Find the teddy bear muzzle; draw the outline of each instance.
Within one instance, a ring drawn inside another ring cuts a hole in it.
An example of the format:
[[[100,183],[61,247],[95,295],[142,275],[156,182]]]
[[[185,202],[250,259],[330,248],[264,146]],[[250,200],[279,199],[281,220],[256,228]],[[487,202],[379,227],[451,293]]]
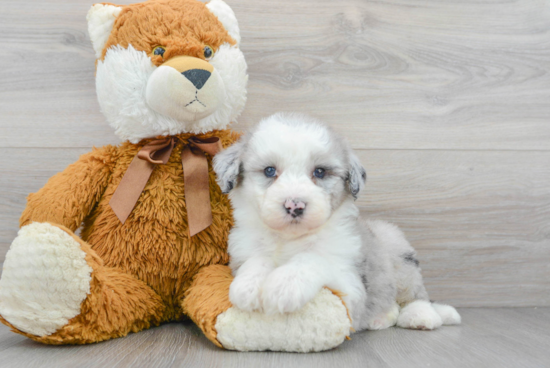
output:
[[[212,65],[206,61],[199,58],[187,56],[178,56],[168,60],[157,68],[151,75],[147,83],[146,94],[146,103],[157,112],[182,122],[192,122],[202,119],[216,111],[224,94],[224,85],[218,73]]]

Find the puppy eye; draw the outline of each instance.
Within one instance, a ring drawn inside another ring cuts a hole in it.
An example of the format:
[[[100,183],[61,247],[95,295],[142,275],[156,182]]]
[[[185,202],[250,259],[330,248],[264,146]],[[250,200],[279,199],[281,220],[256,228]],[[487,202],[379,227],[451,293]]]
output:
[[[153,49],[153,54],[156,55],[160,55],[162,58],[165,52],[165,48],[162,46],[158,46]]]
[[[267,167],[264,169],[264,173],[266,177],[275,177],[276,175],[276,168],[274,167]]]
[[[324,178],[325,174],[325,169],[321,168],[316,168],[313,173],[313,175],[317,178],[321,179]]]
[[[214,51],[210,46],[206,45],[204,48],[204,55],[205,59],[209,59],[214,55]]]

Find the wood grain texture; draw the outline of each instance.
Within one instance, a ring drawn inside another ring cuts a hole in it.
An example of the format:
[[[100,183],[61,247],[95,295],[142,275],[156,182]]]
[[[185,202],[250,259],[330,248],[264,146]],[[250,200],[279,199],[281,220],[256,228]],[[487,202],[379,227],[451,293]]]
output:
[[[243,48],[250,66],[250,101],[242,120],[244,124],[254,123],[259,117],[281,109],[312,112],[335,126],[341,126],[356,148],[429,149],[550,149],[550,143],[550,72],[550,4],[544,0],[530,1],[376,1],[287,1],[235,5],[238,15],[247,22],[247,14],[254,15],[254,22],[243,26]]]
[[[14,149],[0,148],[0,156],[9,158],[0,162],[0,264],[4,261],[6,253],[19,228],[19,218],[25,207],[28,194],[38,191],[48,180],[52,176],[66,168],[70,164],[76,161],[80,155],[89,151],[91,149],[30,148]]]
[[[365,217],[383,219],[398,224],[418,251],[427,288],[431,298],[458,306],[550,306],[550,250],[549,246],[550,218],[550,152],[507,152],[443,151],[435,153],[428,150],[362,150],[357,152],[368,173],[367,189],[357,202]],[[14,159],[0,162],[0,187],[5,188],[0,194],[0,263],[4,260],[6,252],[18,229],[18,219],[25,205],[27,193],[37,191],[53,175],[77,159],[87,149],[26,149],[0,148],[0,155]]]
[[[368,331],[352,335],[352,340],[344,342],[340,347],[327,352],[306,354],[272,353],[240,353],[218,349],[205,338],[197,327],[191,324],[169,324],[120,339],[87,346],[45,346],[10,332],[6,326],[0,325],[0,367],[118,367],[149,367],[153,368],[176,367],[260,367],[264,368],[277,367],[331,368],[336,367],[394,367],[447,367],[451,368],[496,367],[546,367],[550,362],[550,354],[547,347],[550,343],[550,338],[547,332],[550,328],[550,308],[529,309],[523,308],[459,309],[464,321],[462,326],[446,326],[434,331],[414,331],[395,328],[379,331]]]
[[[550,3],[544,0],[441,1],[437,0],[387,1],[344,0],[282,0],[267,2],[232,0],[231,4],[239,18],[243,38],[242,47],[250,67],[249,101],[237,129],[255,123],[262,117],[279,110],[310,112],[343,129],[356,148],[399,149],[455,149],[550,150],[550,35]],[[0,5],[0,94],[0,147],[86,147],[118,141],[99,111],[94,92],[94,57],[86,32],[85,14],[91,2],[87,0],[25,1],[3,0]]]

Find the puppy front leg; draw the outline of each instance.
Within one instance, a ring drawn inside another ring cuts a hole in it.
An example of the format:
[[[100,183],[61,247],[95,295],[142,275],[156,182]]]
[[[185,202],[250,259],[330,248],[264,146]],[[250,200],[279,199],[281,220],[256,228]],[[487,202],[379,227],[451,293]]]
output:
[[[247,311],[261,310],[261,293],[262,285],[268,275],[275,267],[273,261],[266,257],[261,256],[257,256],[248,259],[237,270],[233,281],[230,286],[229,295],[231,303],[240,309]]]
[[[262,303],[264,311],[268,314],[279,313],[288,313],[296,311],[300,309],[308,302],[315,297],[322,287],[328,283],[331,278],[331,267],[325,259],[316,254],[303,253],[295,256],[286,264],[277,268],[269,274],[263,286],[262,296]]]

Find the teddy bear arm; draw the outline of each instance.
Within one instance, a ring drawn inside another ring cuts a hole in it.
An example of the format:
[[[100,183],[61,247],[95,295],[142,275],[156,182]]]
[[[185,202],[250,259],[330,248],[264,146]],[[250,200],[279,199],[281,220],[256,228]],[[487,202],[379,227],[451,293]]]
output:
[[[79,227],[86,216],[90,213],[94,206],[100,199],[109,181],[113,167],[113,158],[116,154],[116,147],[106,146],[99,149],[95,149],[91,152],[81,156],[78,161],[70,165],[62,172],[49,179],[45,186],[35,193],[30,194],[27,199],[27,205],[20,219],[20,226],[22,227],[33,222],[48,222],[62,225],[74,231]]]

